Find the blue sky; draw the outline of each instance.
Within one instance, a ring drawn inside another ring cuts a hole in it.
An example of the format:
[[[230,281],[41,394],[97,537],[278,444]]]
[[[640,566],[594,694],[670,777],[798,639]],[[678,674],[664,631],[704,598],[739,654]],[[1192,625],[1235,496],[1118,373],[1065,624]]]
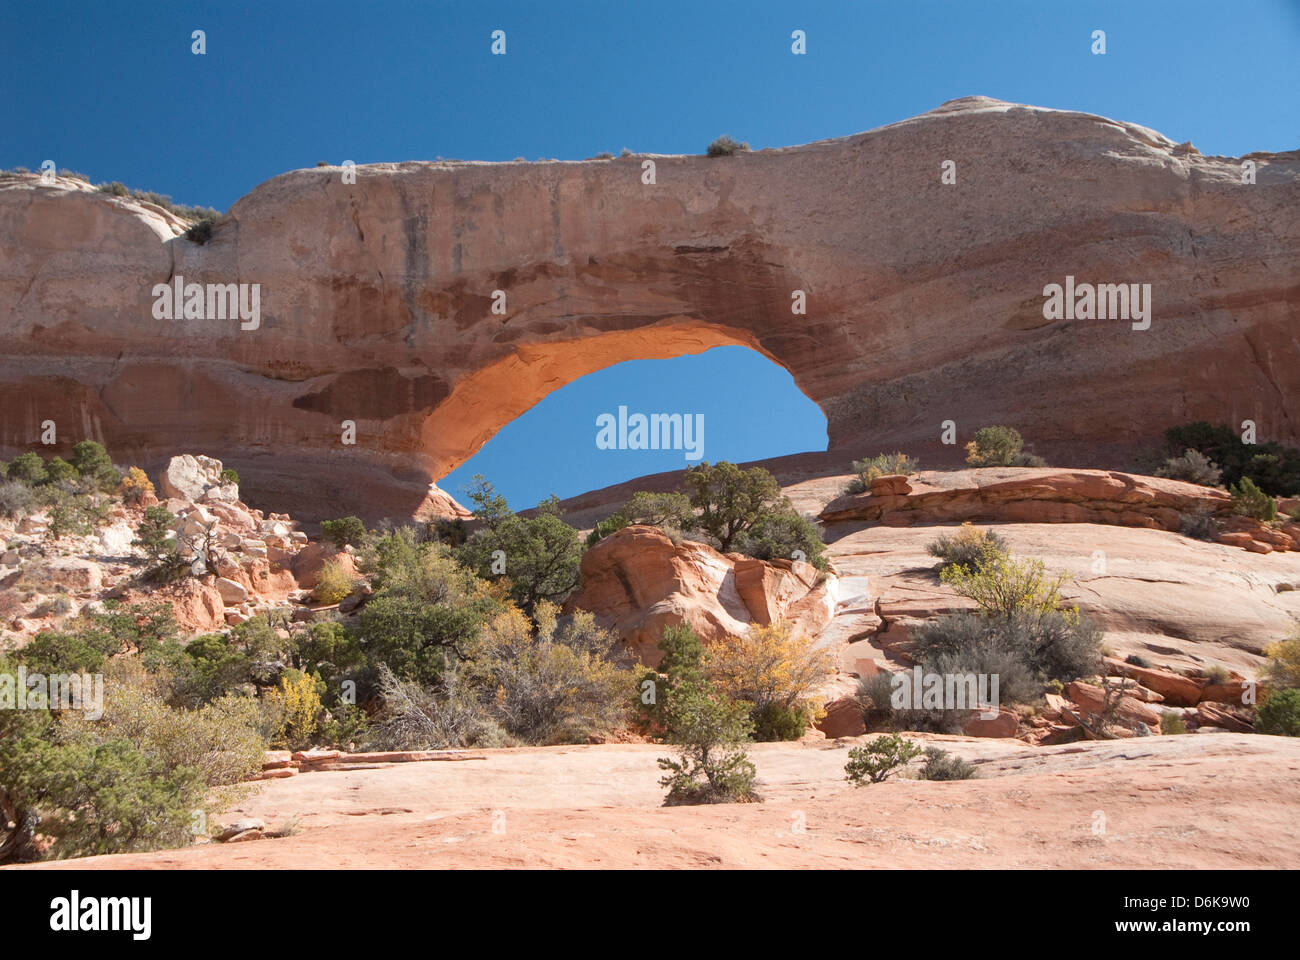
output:
[[[1300,0],[1037,2],[725,2],[660,0],[483,2],[284,0],[230,3],[133,0],[10,2],[0,25],[0,167],[56,165],[221,209],[275,174],[324,160],[366,162],[417,159],[581,159],[602,151],[697,152],[723,131],[760,148],[852,134],[929,110],[946,100],[975,94],[1106,115],[1147,125],[1210,154],[1295,149],[1300,139]],[[782,370],[737,347],[694,358],[621,364],[557,391],[497,437],[443,484],[454,495],[472,472],[483,472],[520,508],[553,491],[563,495],[681,465],[678,455],[595,452],[592,409],[631,408],[706,412],[708,458],[742,460],[825,447],[825,421]],[[507,56],[488,53],[492,30],[506,30]],[[791,55],[790,32],[807,31],[808,55]],[[1107,31],[1107,56],[1089,53],[1092,30]],[[190,33],[206,30],[207,55],[190,54]]]

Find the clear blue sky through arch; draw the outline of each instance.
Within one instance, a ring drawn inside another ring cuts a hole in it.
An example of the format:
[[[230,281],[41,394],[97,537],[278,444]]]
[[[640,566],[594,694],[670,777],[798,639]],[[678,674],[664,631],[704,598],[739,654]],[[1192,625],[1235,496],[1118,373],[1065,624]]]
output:
[[[0,20],[0,167],[38,169],[46,158],[92,178],[170,194],[179,202],[226,208],[252,188],[279,173],[324,161],[579,159],[622,148],[659,153],[697,153],[724,131],[760,149],[852,134],[931,110],[946,100],[972,95],[1096,113],[1148,126],[1211,155],[1300,147],[1300,0],[1005,0],[842,0],[838,2],[755,0],[513,0],[120,0],[9,1]],[[705,384],[738,415],[725,426],[708,425],[711,458],[747,459],[825,447],[824,421],[772,413],[808,403],[791,384],[766,380],[744,351],[721,350],[702,358],[632,362],[591,377],[619,376],[629,405],[648,411],[699,408]],[[675,465],[628,453],[582,452],[568,438],[593,412],[584,381],[558,392],[500,433],[473,463],[523,508],[548,492],[572,493]],[[507,55],[491,55],[491,33],[506,31]],[[806,33],[807,54],[791,54],[791,32]],[[1091,54],[1091,35],[1105,30],[1107,54]],[[191,33],[205,30],[206,54],[191,53]],[[464,470],[447,480],[453,495]]]

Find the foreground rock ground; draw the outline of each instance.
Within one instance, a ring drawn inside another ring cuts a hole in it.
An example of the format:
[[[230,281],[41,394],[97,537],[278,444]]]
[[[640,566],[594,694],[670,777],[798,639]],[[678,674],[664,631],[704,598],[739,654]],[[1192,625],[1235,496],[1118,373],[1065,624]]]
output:
[[[759,744],[753,750],[765,803],[664,808],[655,760],[663,746],[630,744],[475,751],[486,759],[461,763],[411,763],[366,770],[321,773],[258,784],[252,796],[226,814],[228,823],[257,818],[272,828],[297,818],[298,833],[277,839],[42,864],[39,868],[120,869],[215,868],[799,868],[1300,868],[1300,740],[1224,733],[1034,748],[1015,742],[918,735],[978,764],[980,780],[947,782],[899,780],[857,789],[842,779],[848,748],[866,738],[816,743]]]

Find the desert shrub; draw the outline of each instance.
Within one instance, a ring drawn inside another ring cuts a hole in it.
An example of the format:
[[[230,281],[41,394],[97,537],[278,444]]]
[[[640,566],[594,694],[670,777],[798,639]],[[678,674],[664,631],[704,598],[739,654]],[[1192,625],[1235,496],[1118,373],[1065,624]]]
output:
[[[1036,455],[1023,451],[1024,441],[1020,434],[1013,428],[1005,426],[989,426],[977,430],[973,441],[966,445],[966,462],[974,466],[1047,466],[1046,461]]]
[[[617,513],[597,522],[586,538],[585,545],[589,548],[610,535],[630,525],[626,517],[621,513]]]
[[[436,685],[430,686],[399,678],[385,666],[380,665],[378,677],[378,694],[380,705],[372,727],[374,742],[379,749],[393,750],[434,749],[474,746],[503,746],[508,739],[505,733],[486,713],[474,692],[455,670],[447,671]]]
[[[232,468],[224,468],[219,475],[219,483],[223,485],[238,485],[240,481],[239,474]]]
[[[209,241],[213,235],[218,218],[210,216],[203,216],[188,227],[184,234],[187,239],[196,244],[202,245]]]
[[[152,564],[156,565],[174,556],[178,546],[173,527],[176,517],[162,505],[155,505],[146,508],[143,518],[136,528],[136,538],[132,541],[132,545],[141,549]]]
[[[774,477],[766,470],[756,467],[744,470],[732,463],[723,461],[711,466],[707,461],[686,470],[683,480],[691,505],[698,513],[691,523],[692,529],[703,531],[717,542],[721,551],[727,552],[739,536],[788,503]]]
[[[89,628],[84,621],[67,624],[64,630],[40,632],[16,654],[16,658],[26,666],[29,672],[70,674],[84,672],[96,673],[101,670],[106,659],[119,653],[124,646],[122,638],[111,631]]]
[[[919,774],[920,779],[932,781],[944,781],[972,779],[977,777],[977,770],[974,765],[935,746],[925,748],[924,754],[926,762]]]
[[[739,142],[724,133],[709,144],[706,152],[709,157],[729,156],[739,152],[747,152],[751,149],[748,143]]]
[[[22,454],[9,463],[7,475],[8,479],[18,481],[33,486],[46,482],[48,476],[44,460],[35,452],[29,451]]]
[[[749,705],[751,721],[760,740],[779,731],[785,739],[797,739],[820,711],[821,702],[814,697],[814,691],[833,675],[835,669],[833,655],[812,638],[795,634],[788,622],[778,621],[766,626],[752,626],[744,636],[730,636],[712,646],[706,672],[720,695]],[[788,737],[797,725],[798,733]]]
[[[365,524],[356,516],[348,516],[334,520],[328,520],[321,523],[322,537],[335,544],[340,550],[350,545],[356,547],[362,546],[367,535]]]
[[[611,657],[617,637],[611,632],[597,627],[591,614],[581,610],[561,625],[556,606],[542,600],[535,611],[536,627],[519,610],[509,610],[496,616],[485,626],[477,658],[466,667],[467,678],[482,690],[485,711],[512,736],[524,742],[542,744],[579,742],[614,731],[626,721],[633,694],[633,673],[616,665]]]
[[[1181,456],[1166,459],[1163,465],[1154,472],[1156,476],[1193,483],[1210,487],[1217,487],[1223,472],[1207,457],[1195,449],[1187,448]]]
[[[561,602],[578,584],[582,549],[577,530],[560,520],[558,499],[552,496],[538,505],[533,516],[523,517],[513,513],[491,486],[479,476],[477,488],[471,491],[471,499],[477,504],[474,514],[486,524],[474,532],[456,552],[458,559],[484,579],[508,578],[510,597],[529,614],[540,601]]]
[[[1268,698],[1259,708],[1256,719],[1255,728],[1259,733],[1273,735],[1300,736],[1300,689],[1288,689],[1271,693]]]
[[[290,654],[294,667],[315,675],[328,682],[362,666],[366,660],[356,635],[342,624],[335,621],[325,621],[312,624],[310,628],[291,635]]]
[[[85,440],[76,444],[73,449],[72,464],[80,476],[93,483],[97,488],[106,492],[115,490],[121,482],[121,476],[114,466],[105,448],[96,441]]]
[[[1232,510],[1236,514],[1267,522],[1275,520],[1277,516],[1276,500],[1258,488],[1249,477],[1243,477],[1238,483],[1229,489],[1232,500]]]
[[[877,737],[867,744],[849,750],[849,761],[845,767],[846,778],[856,786],[883,782],[891,775],[906,767],[908,763],[922,753],[922,748],[895,733]]]
[[[864,719],[869,730],[912,731],[922,731],[943,734],[960,734],[963,719],[968,715],[968,711],[940,709],[927,709],[910,706],[895,706],[893,697],[894,689],[894,673],[881,673],[861,680],[857,692],[857,699],[863,710]]]
[[[0,480],[0,515],[12,518],[22,518],[39,509],[39,498],[26,483],[15,480]]]
[[[1054,610],[1045,612],[1021,612],[1008,617],[994,617],[965,613],[943,616],[916,631],[913,655],[930,672],[945,674],[985,674],[999,676],[999,699],[1024,703],[1036,698],[1050,679],[1066,682],[1094,673],[1101,648],[1101,631],[1088,618]]]
[[[143,470],[138,467],[132,466],[128,470],[121,483],[119,492],[125,502],[129,504],[137,504],[143,501],[146,497],[154,495],[155,491],[154,486]]]
[[[700,637],[687,623],[665,626],[658,644],[662,656],[657,668],[645,668],[637,678],[637,688],[641,695],[638,702],[642,725],[654,732],[662,732],[666,725],[666,707],[675,687],[687,682],[706,683],[705,668],[709,655]]]
[[[694,518],[694,512],[689,497],[681,492],[661,493],[638,491],[625,503],[619,512],[628,524],[648,524],[663,528],[673,536],[691,528]]]
[[[166,696],[169,691],[166,675],[148,675],[139,659],[119,658],[104,664],[104,716],[93,721],[74,711],[60,720],[71,735],[106,740],[123,739],[133,744],[162,770],[187,767],[197,772],[205,785],[212,787],[236,783],[261,770],[266,744],[255,730],[256,704],[250,697],[226,696],[195,709],[178,709],[169,705]]]
[[[323,713],[316,741],[319,746],[353,752],[365,749],[374,741],[374,732],[369,717],[365,711],[353,704],[340,702]]]
[[[93,533],[96,525],[103,517],[103,509],[89,498],[68,494],[63,491],[56,491],[51,498],[51,504],[47,512],[48,524],[46,535],[49,539],[56,541],[69,536],[87,536]]]
[[[1180,522],[1180,533],[1185,536],[1196,539],[1206,541],[1212,540],[1217,530],[1217,523],[1213,514],[1207,507],[1201,506],[1181,515]]]
[[[1269,645],[1263,652],[1269,659],[1263,670],[1263,679],[1271,686],[1286,689],[1300,688],[1300,629],[1287,638]]]
[[[1216,463],[1221,470],[1221,483],[1234,486],[1243,478],[1249,478],[1263,492],[1273,496],[1290,496],[1300,492],[1300,449],[1286,447],[1274,442],[1245,444],[1236,432],[1228,425],[1212,426],[1204,421],[1169,428],[1164,434],[1171,455],[1191,448]]]
[[[604,160],[613,159],[613,154],[609,152],[601,152],[595,155],[595,159],[599,159]]]
[[[226,635],[213,634],[196,637],[184,646],[164,645],[152,659],[167,664],[171,685],[167,700],[173,704],[187,708],[197,708],[229,695],[251,683],[253,663],[248,654],[234,645]]]
[[[296,670],[289,670],[281,677],[279,687],[269,695],[278,700],[283,707],[281,726],[272,739],[272,745],[293,750],[303,749],[312,745],[314,736],[318,728],[322,705],[317,680],[312,675]]]
[[[914,459],[901,452],[889,454],[882,453],[874,457],[853,462],[852,467],[856,475],[848,483],[844,492],[850,494],[866,492],[873,481],[881,476],[892,475],[910,476],[919,472],[919,460]]]
[[[1209,684],[1214,685],[1219,685],[1227,683],[1232,678],[1229,670],[1221,665],[1215,664],[1205,670],[1205,676]]]
[[[828,567],[824,545],[814,523],[797,512],[787,499],[783,498],[783,502],[769,513],[760,518],[751,528],[740,535],[732,546],[736,551],[761,560],[785,559],[806,561],[824,572]]]
[[[1160,726],[1162,735],[1179,735],[1188,733],[1186,725],[1181,713],[1171,710],[1162,710],[1161,715]]]
[[[1008,549],[1004,540],[994,532],[981,530],[968,523],[963,523],[956,533],[951,536],[944,534],[927,545],[927,553],[944,561],[940,566],[965,565],[973,568],[996,556],[1007,557]]]
[[[361,566],[370,574],[376,592],[362,611],[357,632],[363,652],[371,665],[387,664],[398,677],[431,685],[451,663],[472,653],[483,624],[503,607],[491,588],[455,561],[446,547],[434,541],[418,542],[411,528],[402,528],[377,539],[364,553]]]
[[[47,711],[8,711],[0,711],[0,864],[177,847],[189,842],[193,811],[206,808],[204,782],[193,767],[165,767],[130,740],[69,736]],[[41,835],[53,841],[48,847],[35,841],[38,827]]]
[[[1125,658],[1125,662],[1138,667],[1145,668],[1149,668],[1153,665],[1147,659],[1137,654],[1130,654]]]
[[[659,784],[669,789],[664,804],[674,805],[753,801],[760,799],[753,788],[756,770],[742,745],[751,739],[752,729],[748,704],[735,702],[721,695],[707,683],[690,679],[675,686],[664,708],[667,741],[681,746],[679,759],[659,758],[656,762],[665,773]]]
[[[1004,555],[991,555],[975,566],[959,565],[948,566],[941,571],[940,579],[961,596],[974,600],[985,614],[1008,617],[1021,613],[1044,613],[1057,610],[1061,602],[1059,590],[1065,579],[1064,574],[1049,579],[1044,563],[1036,558],[1017,559]]]
[[[325,562],[320,571],[317,583],[313,590],[313,598],[319,603],[325,605],[337,604],[350,595],[355,587],[356,581],[352,573],[342,564],[334,560]]]
[[[46,482],[53,483],[64,483],[77,480],[80,476],[76,467],[56,455],[46,465]]]

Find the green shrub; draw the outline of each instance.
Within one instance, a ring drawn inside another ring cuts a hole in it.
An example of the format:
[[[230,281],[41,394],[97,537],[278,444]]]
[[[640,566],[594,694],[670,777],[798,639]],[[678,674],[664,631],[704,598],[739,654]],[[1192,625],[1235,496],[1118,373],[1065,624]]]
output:
[[[758,520],[752,527],[741,534],[732,546],[736,551],[761,560],[786,559],[804,561],[825,572],[829,566],[819,531],[812,521],[798,514],[788,500],[783,498],[783,503]]]
[[[178,548],[177,540],[172,529],[176,519],[174,515],[160,504],[146,508],[142,519],[135,529],[136,536],[131,545],[142,549],[152,564],[157,565],[174,556]]]
[[[601,540],[630,525],[626,517],[621,513],[615,513],[607,518],[597,522],[586,538],[585,544],[589,549]]]
[[[1212,487],[1218,486],[1223,473],[1209,458],[1192,448],[1187,448],[1181,456],[1167,459],[1155,472],[1156,476]]]
[[[333,543],[340,549],[350,545],[356,547],[362,546],[367,535],[365,524],[356,516],[348,516],[335,520],[326,520],[321,523],[322,536]]]
[[[858,786],[883,782],[891,775],[906,767],[908,763],[922,753],[922,748],[896,734],[890,734],[877,737],[867,744],[849,750],[849,761],[845,767],[846,779]]]
[[[713,141],[709,144],[706,152],[709,157],[729,156],[739,152],[746,152],[750,150],[750,144],[736,141],[728,135],[724,134]]]
[[[756,770],[742,746],[751,739],[753,730],[748,705],[730,700],[720,695],[707,683],[687,681],[675,686],[664,710],[667,729],[666,740],[682,747],[679,759],[658,758],[658,766],[666,772],[659,783],[668,789],[665,805],[675,805],[755,801],[760,799],[753,788]]]
[[[1237,484],[1229,489],[1232,500],[1232,509],[1235,514],[1250,517],[1267,522],[1275,520],[1277,516],[1276,501],[1257,487],[1249,477],[1243,477]]]
[[[187,239],[196,244],[202,245],[209,241],[213,235],[218,218],[211,216],[203,216],[187,228],[184,235]]]
[[[478,478],[481,486],[470,495],[476,504],[475,515],[486,524],[474,532],[456,552],[457,559],[484,579],[508,578],[510,596],[529,614],[540,601],[561,602],[578,584],[582,550],[577,530],[560,520],[558,498],[551,497],[539,504],[533,516],[524,518],[512,512],[490,485]],[[504,563],[504,574],[500,573],[500,562]]]
[[[229,484],[238,485],[240,481],[238,472],[231,468],[224,468],[219,475],[219,480],[220,484],[225,485]]]
[[[919,774],[920,779],[932,781],[944,781],[972,779],[977,777],[977,769],[974,765],[935,746],[925,748],[924,754],[927,761]]]
[[[1263,734],[1293,736],[1300,736],[1300,689],[1289,689],[1271,693],[1258,712],[1255,725],[1258,732]]]
[[[890,454],[883,453],[871,458],[852,462],[852,466],[856,476],[851,479],[843,491],[847,494],[853,494],[866,492],[874,480],[882,476],[897,475],[910,476],[920,471],[919,461],[899,452]]]
[[[994,532],[981,530],[968,523],[964,523],[953,536],[945,534],[927,545],[927,552],[943,561],[942,567],[961,565],[975,567],[995,557],[1007,557],[1008,549],[1004,540]]]
[[[317,583],[313,590],[313,598],[317,603],[328,606],[337,604],[350,595],[355,588],[356,580],[352,572],[342,564],[331,559],[324,564],[319,574]]]
[[[76,444],[73,450],[72,463],[79,475],[94,484],[97,488],[106,492],[116,490],[122,479],[121,474],[117,471],[104,447],[95,441],[86,440]]]
[[[1300,450],[1286,447],[1274,442],[1245,444],[1236,432],[1226,425],[1213,426],[1203,421],[1170,428],[1164,432],[1171,455],[1192,448],[1214,462],[1221,470],[1221,483],[1232,486],[1244,477],[1251,479],[1259,489],[1272,496],[1289,496],[1300,493]]]
[[[1013,466],[1021,454],[1023,446],[1023,438],[1014,428],[1003,426],[988,426],[977,430],[973,441],[966,445],[967,463],[976,466]]]
[[[1161,715],[1160,726],[1162,735],[1179,735],[1188,733],[1186,725],[1181,713],[1171,710],[1162,710]]]
[[[29,451],[22,454],[9,463],[7,475],[8,479],[22,482],[32,486],[46,482],[48,476],[44,460],[35,452]]]
[[[1017,559],[1004,555],[992,554],[976,566],[956,565],[944,567],[939,578],[959,595],[974,600],[984,614],[1007,617],[1022,613],[1044,613],[1057,610],[1061,603],[1059,590],[1065,579],[1064,574],[1049,578],[1043,561],[1033,558]]]
[[[52,483],[75,481],[79,476],[77,469],[71,464],[56,456],[46,464],[47,482]]]

